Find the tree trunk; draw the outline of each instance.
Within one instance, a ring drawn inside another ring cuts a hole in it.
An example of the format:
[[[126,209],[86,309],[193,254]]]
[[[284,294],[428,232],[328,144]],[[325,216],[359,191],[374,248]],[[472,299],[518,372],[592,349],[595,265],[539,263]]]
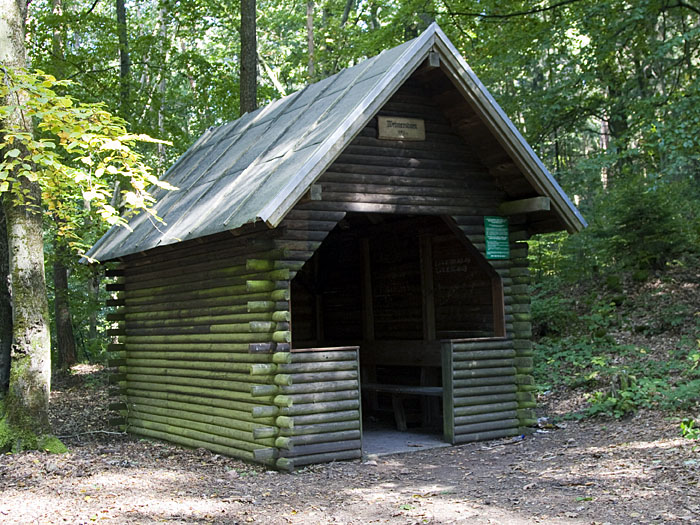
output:
[[[88,279],[87,284],[89,303],[88,334],[90,341],[96,341],[98,336],[97,325],[97,314],[100,308],[99,296],[100,278],[101,274],[99,265],[90,265],[90,275]]]
[[[306,23],[307,29],[308,61],[308,72],[309,82],[313,82],[315,75],[315,60],[314,37],[313,17],[314,11],[314,0],[307,0],[307,16]]]
[[[128,45],[128,38],[127,17],[125,4],[125,0],[116,0],[117,24],[119,45],[120,63],[120,116],[126,120],[129,120],[131,116],[130,96],[130,61]]]
[[[169,47],[167,43],[166,10],[165,3],[159,11],[159,26],[160,47],[161,45],[160,53],[162,61],[162,71],[160,75],[160,80],[158,88],[159,95],[158,114],[158,132],[161,139],[165,137],[165,112],[166,76],[168,57],[167,48]],[[166,171],[166,157],[165,144],[158,143],[158,157],[159,163],[158,168],[158,174],[161,175]]]
[[[9,257],[7,233],[4,209],[0,204],[0,399],[4,398],[8,388],[9,382],[12,333],[12,307],[10,290],[9,285]],[[0,196],[0,201],[2,201],[2,196]]]
[[[10,425],[42,435],[49,433],[48,406],[51,374],[48,302],[46,293],[43,254],[42,215],[40,204],[40,189],[37,183],[20,178],[15,184],[13,195],[24,195],[24,202],[19,203],[9,195],[3,202],[6,217],[9,254],[9,270],[13,303],[13,328],[10,382],[5,402],[6,416]],[[24,37],[25,33],[26,0],[0,0],[0,61],[7,67],[21,68],[26,66]],[[1,122],[4,128],[32,133],[31,119],[25,117],[16,109]]]
[[[256,0],[241,0],[241,24],[240,28],[241,44],[241,54],[240,61],[241,65],[240,78],[240,115],[257,109],[257,55],[256,32]]]
[[[67,369],[76,364],[76,346],[68,297],[68,270],[65,263],[68,256],[68,251],[61,239],[56,238],[54,242],[55,252],[53,266],[54,294],[54,308],[57,350],[58,361],[57,365],[59,369]]]

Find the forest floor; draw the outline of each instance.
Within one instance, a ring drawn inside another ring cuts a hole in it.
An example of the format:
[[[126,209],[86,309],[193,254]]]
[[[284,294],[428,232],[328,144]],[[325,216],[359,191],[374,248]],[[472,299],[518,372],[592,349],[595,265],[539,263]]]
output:
[[[53,428],[71,452],[62,455],[34,452],[0,455],[0,523],[99,523],[354,524],[489,524],[589,524],[700,523],[700,440],[680,437],[680,422],[683,415],[700,422],[700,413],[679,414],[643,409],[625,418],[576,418],[590,407],[590,387],[573,382],[540,396],[538,413],[555,424],[545,423],[530,436],[457,446],[312,466],[288,475],[198,449],[189,450],[163,443],[141,440],[109,429],[107,372],[97,365],[79,365],[54,380],[50,409]],[[679,358],[677,348],[692,348],[700,338],[700,273],[696,267],[680,268],[642,284],[623,284],[627,305],[607,315],[621,320],[610,325],[615,341],[645,350],[622,355],[619,345],[606,349],[613,370],[628,358],[638,367],[680,386],[687,357]],[[567,369],[547,366],[540,381],[555,383]],[[700,399],[686,399],[686,407],[698,408]],[[570,297],[583,297],[589,290],[569,292]],[[603,288],[598,303],[610,304]],[[690,397],[698,390],[685,389]],[[585,320],[581,311],[573,314]]]
[[[700,442],[679,437],[679,419],[645,410],[626,420],[598,419],[564,422],[521,439],[510,439],[314,466],[292,474],[280,473],[201,450],[188,450],[162,443],[139,440],[107,429],[107,391],[104,371],[97,366],[79,365],[72,374],[55,380],[51,409],[54,428],[71,451],[62,455],[33,452],[0,456],[0,523],[185,523],[336,524],[561,523],[574,524],[691,523],[700,520]],[[542,399],[541,411],[553,417],[579,403],[574,394],[565,392]]]

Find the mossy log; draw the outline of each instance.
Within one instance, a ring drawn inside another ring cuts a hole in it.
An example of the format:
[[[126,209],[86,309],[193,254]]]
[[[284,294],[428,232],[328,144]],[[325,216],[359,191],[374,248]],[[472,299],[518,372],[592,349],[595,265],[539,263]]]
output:
[[[239,333],[223,333],[189,334],[157,335],[137,335],[129,336],[128,341],[130,348],[135,345],[144,344],[158,344],[162,345],[181,344],[201,344],[220,343],[227,344],[265,342],[270,340],[270,335],[262,333],[251,333],[248,331],[242,331]]]
[[[515,366],[514,358],[508,358],[506,359],[494,359],[472,360],[454,360],[453,365],[455,370],[478,369],[498,368],[511,367]]]
[[[147,282],[127,280],[128,295],[134,298],[156,296],[167,296],[199,290],[214,289],[239,285],[246,285],[247,281],[258,279],[272,281],[289,278],[289,270],[275,270],[268,272],[253,272],[246,270],[243,266],[221,269],[196,276],[196,280],[186,272],[174,277]]]
[[[306,352],[302,350],[294,353],[294,363],[338,362],[350,361],[356,364],[357,354],[357,348],[349,350],[318,351]]]
[[[254,457],[252,452],[218,444],[202,439],[198,439],[185,435],[175,434],[153,428],[149,428],[138,426],[133,424],[128,427],[130,433],[142,436],[148,438],[171,442],[189,448],[204,448],[219,454],[240,459],[247,461],[254,461]]]
[[[235,441],[225,438],[185,428],[179,428],[164,424],[147,421],[131,420],[128,427],[129,432],[135,434],[171,442],[193,448],[204,448],[220,454],[249,461],[255,461],[252,450],[239,448]]]
[[[278,416],[280,412],[280,408],[276,406],[266,405],[262,406],[256,406],[251,409],[251,413],[252,417],[256,420],[266,420],[270,419],[274,420]]]
[[[242,430],[230,427],[226,418],[176,410],[146,405],[132,406],[124,415],[127,419],[127,425],[133,418],[137,419],[151,421],[200,431],[228,438],[239,442],[239,448],[252,450],[258,446],[274,446],[274,437],[255,439],[252,430]]]
[[[275,292],[268,293],[241,294],[234,296],[230,296],[224,295],[219,297],[205,298],[200,298],[195,301],[186,300],[169,302],[158,299],[148,304],[139,304],[133,315],[140,315],[140,318],[153,318],[157,319],[165,317],[169,317],[170,312],[177,312],[186,311],[193,315],[206,315],[206,312],[212,309],[227,308],[233,308],[237,306],[243,306],[247,307],[248,302],[262,300],[274,300]],[[127,313],[127,320],[129,320],[133,312]]]
[[[262,383],[269,383],[264,386],[272,386],[273,377],[251,377],[250,374],[213,370],[199,369],[193,367],[189,369],[183,368],[168,367],[164,368],[141,366],[129,366],[127,367],[121,367],[120,372],[132,374],[162,376],[167,377],[180,377],[211,380],[222,380],[240,383],[240,387],[241,391],[247,391],[251,388],[251,384]]]
[[[230,404],[231,408],[238,410],[252,412],[253,408],[269,401],[267,398],[255,398],[248,393],[219,389],[185,385],[162,383],[155,383],[148,381],[141,382],[132,380],[127,382],[125,389],[127,393],[132,391],[132,389],[143,391],[182,394],[227,400]]]
[[[329,382],[355,380],[358,378],[358,372],[355,370],[346,370],[342,371],[336,371],[313,373],[283,374],[293,379],[293,384],[297,385],[303,383],[324,382],[322,383]]]
[[[202,411],[208,407],[222,408],[235,414],[237,419],[263,425],[275,425],[275,417],[261,417],[255,418],[251,413],[254,406],[250,404],[224,399],[206,397],[201,395],[136,389],[137,388],[129,388],[127,392],[130,398],[133,396],[156,400],[165,400],[186,403],[195,407],[202,407]]]
[[[454,389],[453,392],[454,397],[481,396],[486,395],[508,393],[515,392],[518,390],[517,385],[510,383],[512,384],[491,385],[483,386],[469,387]]]
[[[454,418],[474,415],[495,413],[509,411],[518,409],[518,405],[517,401],[506,402],[487,404],[483,404],[471,406],[463,406],[455,407],[454,412]]]
[[[289,437],[292,448],[293,447],[318,443],[331,442],[338,442],[357,439],[361,439],[361,430],[344,430],[346,431],[331,432],[293,436]]]
[[[518,436],[523,432],[518,428],[506,428],[504,429],[455,435],[454,444],[460,444],[498,439],[508,437]]]
[[[344,391],[300,394],[292,394],[276,397],[279,398],[284,397],[290,404],[285,406],[291,406],[294,404],[320,403],[353,399],[358,397],[358,390],[342,390]]]
[[[314,383],[306,383],[294,384],[290,386],[280,386],[281,393],[286,394],[305,394],[322,393],[358,389],[360,383],[356,380],[349,380],[347,381],[326,381]]]
[[[191,396],[179,395],[177,400],[173,399],[152,397],[153,392],[145,392],[151,396],[135,395],[129,395],[128,399],[130,404],[135,406],[144,405],[154,406],[188,412],[197,413],[229,419],[226,426],[240,430],[253,431],[257,428],[269,428],[269,426],[275,424],[274,418],[270,418],[264,422],[258,419],[252,417],[249,411],[243,411],[214,405],[207,403],[210,400],[198,398]],[[121,409],[128,409],[128,405],[125,404]],[[188,401],[181,401],[185,399]]]
[[[213,288],[197,289],[175,293],[166,294],[137,296],[125,295],[126,306],[132,308],[143,305],[162,304],[186,301],[191,302],[215,298],[238,296],[248,293],[270,292],[266,289],[248,289],[246,284],[235,284],[237,285],[221,286]]]
[[[327,402],[296,403],[291,407],[280,409],[278,414],[288,416],[296,416],[318,414],[323,414],[358,409],[361,404],[357,398],[337,401]]]
[[[277,425],[281,428],[291,428],[295,425],[309,425],[322,424],[340,421],[360,421],[360,414],[359,410],[345,410],[332,412],[292,416],[279,416],[276,421]],[[281,423],[290,421],[292,426]]]
[[[285,437],[281,436],[276,438],[275,442],[275,446],[281,449],[285,449],[290,450],[294,447],[293,446],[289,437]]]
[[[283,330],[281,331],[276,331],[272,333],[272,341],[279,343],[291,343],[291,332],[287,330]]]
[[[273,461],[279,457],[279,453],[276,447],[270,447],[269,448],[257,449],[253,452],[255,460],[256,462]]]
[[[145,368],[164,369],[176,375],[184,375],[188,370],[216,373],[220,372],[230,374],[230,377],[218,377],[221,379],[227,379],[252,383],[269,382],[273,382],[272,378],[251,377],[250,370],[256,363],[240,363],[221,361],[202,361],[196,360],[186,361],[166,359],[150,359],[128,358],[124,360],[126,365],[128,365],[128,370],[134,372],[140,368]],[[159,373],[166,373],[163,369]]]
[[[171,327],[181,327],[207,325],[231,325],[248,323],[252,321],[272,321],[273,312],[253,313],[246,312],[233,314],[229,313],[220,315],[202,315],[187,317],[179,317],[159,319],[155,320],[129,319],[128,327],[141,329],[148,328]]]
[[[517,400],[516,393],[495,394],[483,396],[470,396],[454,398],[453,405],[456,411],[456,407],[483,405],[489,405],[497,403],[516,401]]]
[[[461,425],[455,425],[455,435],[477,433],[495,430],[511,428],[519,428],[519,420],[515,417],[510,419],[503,419],[495,421],[491,421]]]
[[[508,410],[510,411],[494,412],[463,416],[455,417],[454,420],[455,428],[462,427],[468,425],[493,421],[512,420],[517,419],[519,422],[521,418],[518,415],[517,410]]]
[[[355,370],[357,369],[357,360],[351,361],[312,362],[294,362],[290,364],[280,365],[278,369],[278,373],[284,373],[288,374],[322,372],[334,371]]]
[[[291,429],[294,427],[294,418],[287,416],[278,416],[275,420],[276,425],[280,428]]]
[[[289,437],[313,434],[320,434],[330,432],[336,432],[348,430],[359,430],[361,427],[360,419],[352,421],[343,421],[324,423],[309,425],[296,425],[292,428],[289,429],[285,428],[280,428],[280,435]]]
[[[513,359],[516,355],[516,351],[513,349],[507,348],[509,349],[498,349],[478,351],[466,351],[454,352],[453,359],[456,362],[474,362],[488,360]]]
[[[333,454],[345,451],[356,451],[361,450],[361,439],[327,443],[321,443],[302,446],[295,446],[289,450],[283,451],[283,456],[287,458],[307,457],[316,456],[323,454]]]
[[[277,460],[276,467],[281,470],[290,471],[303,466],[311,464],[354,459],[359,459],[362,455],[361,449],[354,449],[352,450],[331,452],[326,454],[318,454],[294,458],[290,458],[282,457]]]
[[[264,375],[272,375],[276,374],[278,366],[274,363],[256,363],[250,365],[250,374],[255,376]]]
[[[456,355],[464,352],[484,352],[492,350],[507,350],[512,348],[512,341],[501,339],[487,339],[483,340],[463,341],[456,341],[452,344]]]
[[[452,383],[454,388],[459,388],[506,384],[513,384],[514,380],[513,378],[518,376],[489,376],[487,377],[480,377],[465,379],[455,379]]]
[[[279,394],[279,387],[276,385],[254,385],[250,387],[250,392],[253,397],[274,396]]]
[[[190,305],[190,308],[174,309],[159,311],[142,311],[141,309],[125,313],[126,320],[130,322],[147,322],[156,323],[161,320],[173,320],[171,321],[204,317],[213,319],[221,317],[245,315],[250,313],[246,304],[227,304],[227,305],[212,307],[202,307]]]
[[[276,438],[279,433],[279,429],[276,427],[264,427],[256,427],[253,431],[253,435],[256,440],[266,438]]]
[[[150,383],[154,385],[173,387],[196,387],[205,389],[209,392],[226,392],[232,395],[236,395],[234,399],[252,402],[271,402],[273,398],[255,397],[250,394],[250,384],[232,381],[173,376],[163,376],[144,374],[136,374],[128,373],[126,376],[127,385],[138,383]]]
[[[464,379],[480,377],[508,376],[512,376],[516,375],[516,371],[515,367],[487,368],[463,369],[459,369],[456,368],[452,376],[456,379]]]
[[[292,354],[289,352],[275,352],[272,356],[272,362],[276,364],[287,364],[291,363],[292,359]]]
[[[247,306],[247,311],[250,313],[267,313],[271,314],[275,310],[276,306],[276,302],[269,300],[261,300],[259,301],[248,301]]]
[[[236,344],[180,345],[160,345],[133,344],[129,343],[129,359],[167,359],[179,361],[185,359],[192,359],[195,355],[197,360],[236,363],[267,363],[271,361],[270,354],[250,354],[246,351],[248,344]]]

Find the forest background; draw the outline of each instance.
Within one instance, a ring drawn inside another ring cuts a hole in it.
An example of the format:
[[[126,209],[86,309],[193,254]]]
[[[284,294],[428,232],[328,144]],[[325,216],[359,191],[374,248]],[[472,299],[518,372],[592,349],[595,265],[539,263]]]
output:
[[[533,310],[541,368],[538,380],[543,392],[560,384],[589,387],[585,413],[621,416],[641,406],[696,410],[700,401],[700,314],[697,300],[676,301],[670,292],[658,299],[659,287],[678,276],[697,285],[700,230],[700,6],[690,0],[552,0],[544,2],[484,0],[334,0],[324,1],[258,0],[255,7],[257,76],[254,104],[262,105],[414,37],[436,20],[591,224],[583,233],[540,236],[530,243],[535,292]],[[86,103],[97,103],[124,120],[126,129],[134,135],[146,134],[170,143],[143,142],[134,145],[144,163],[161,175],[207,128],[238,118],[247,86],[242,80],[245,29],[240,12],[252,3],[217,0],[156,0],[130,1],[36,0],[29,4],[26,43],[30,69],[44,72],[41,82],[55,94]],[[103,268],[78,264],[79,254],[103,234],[108,224],[98,218],[82,192],[78,190],[54,198],[73,203],[63,211],[70,216],[57,221],[50,199],[44,199],[44,250],[51,310],[53,367],[66,370],[77,361],[106,362],[109,324],[104,309]],[[621,329],[645,335],[670,327],[678,332],[677,342],[651,361],[645,349],[614,337]],[[121,209],[124,179],[117,172],[108,182],[107,205]],[[653,323],[638,313],[652,303],[660,309]],[[648,295],[631,305],[632,290],[647,290]]]

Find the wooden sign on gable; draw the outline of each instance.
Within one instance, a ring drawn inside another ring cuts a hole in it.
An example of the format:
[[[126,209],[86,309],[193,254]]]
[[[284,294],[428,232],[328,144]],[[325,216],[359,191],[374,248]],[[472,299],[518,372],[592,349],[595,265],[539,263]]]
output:
[[[425,141],[425,124],[423,119],[419,119],[399,117],[378,116],[378,138],[386,140]]]

